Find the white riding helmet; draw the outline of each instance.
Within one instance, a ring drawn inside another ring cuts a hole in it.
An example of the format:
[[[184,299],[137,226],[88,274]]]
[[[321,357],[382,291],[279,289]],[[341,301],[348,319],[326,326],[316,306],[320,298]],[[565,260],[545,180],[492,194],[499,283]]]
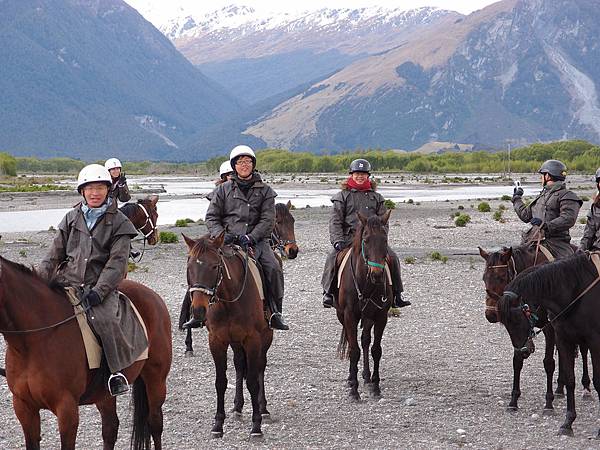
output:
[[[105,162],[104,167],[108,170],[110,170],[116,168],[122,168],[122,165],[119,159],[115,158],[110,158]]]
[[[231,150],[229,159],[232,169],[235,165],[235,160],[241,156],[248,156],[252,158],[254,166],[256,165],[256,156],[253,150],[249,146],[245,145],[238,145]]]
[[[225,161],[220,165],[219,174],[221,176],[228,174],[234,171],[229,160]]]
[[[77,185],[77,189],[80,194],[81,192],[81,188],[85,185],[89,183],[96,182],[104,182],[110,187],[112,183],[110,174],[106,168],[101,165],[97,164],[91,164],[84,167],[80,172],[78,176]]]

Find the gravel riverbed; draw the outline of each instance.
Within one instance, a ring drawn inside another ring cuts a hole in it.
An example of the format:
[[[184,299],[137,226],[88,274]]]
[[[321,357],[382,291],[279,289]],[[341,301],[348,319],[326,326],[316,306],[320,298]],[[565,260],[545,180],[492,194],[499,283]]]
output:
[[[186,288],[185,267],[186,249],[182,239],[176,244],[162,244],[147,248],[142,261],[128,277],[154,288],[166,302],[172,318],[174,356],[164,414],[163,447],[171,449],[256,447],[279,448],[388,448],[442,449],[462,447],[484,449],[576,449],[599,448],[595,437],[599,427],[597,395],[582,401],[579,385],[574,439],[555,435],[564,418],[565,399],[555,399],[555,415],[542,416],[545,380],[542,362],[544,344],[538,339],[536,352],[526,361],[522,376],[520,410],[514,413],[507,412],[512,380],[512,347],[504,326],[489,324],[484,317],[483,263],[476,246],[492,249],[519,242],[519,233],[526,228],[514,215],[510,202],[489,201],[493,212],[502,204],[507,207],[505,224],[493,220],[492,213],[478,213],[476,200],[398,205],[391,217],[390,243],[402,259],[414,257],[414,264],[402,263],[406,295],[414,304],[402,310],[400,317],[390,318],[383,339],[381,398],[377,399],[360,383],[361,402],[350,401],[345,383],[349,363],[335,357],[341,327],[333,310],[322,309],[320,279],[325,257],[330,248],[327,229],[328,207],[293,210],[300,253],[297,259],[284,262],[286,289],[284,311],[291,328],[289,332],[276,332],[266,371],[266,391],[273,422],[263,426],[264,441],[249,443],[250,418],[249,401],[242,419],[227,418],[224,437],[220,440],[209,439],[215,410],[214,367],[207,345],[206,330],[194,331],[195,358],[184,358],[184,335],[176,330],[180,304]],[[49,232],[4,234],[0,240],[0,255],[27,265],[38,263],[46,251],[53,234]],[[5,381],[0,380],[0,449],[24,448],[21,429],[12,409],[11,395]],[[78,448],[101,449],[100,414],[89,405],[80,409]],[[49,412],[42,412],[42,448],[59,448],[56,419]],[[131,425],[128,397],[119,399],[121,425],[117,448],[128,448]],[[473,220],[464,228],[455,228],[450,217],[461,204]],[[196,237],[206,233],[203,224],[184,228],[162,228]],[[233,403],[235,373],[230,357],[227,407]],[[578,223],[572,231],[573,241],[579,241],[585,225]],[[437,251],[448,257],[448,262],[432,261],[428,254]],[[579,214],[584,218],[589,208],[588,200]],[[4,342],[0,343],[0,354],[4,355]]]

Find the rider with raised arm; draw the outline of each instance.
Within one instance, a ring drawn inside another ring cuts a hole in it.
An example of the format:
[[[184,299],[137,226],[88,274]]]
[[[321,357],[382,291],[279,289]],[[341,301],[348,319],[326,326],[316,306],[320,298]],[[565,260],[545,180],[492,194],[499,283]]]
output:
[[[567,171],[565,164],[558,160],[547,160],[542,165],[539,171],[543,188],[539,195],[527,205],[522,201],[523,191],[522,187],[515,187],[512,201],[515,212],[523,222],[528,223],[533,227],[526,233],[527,237],[537,227],[543,232],[544,244],[556,258],[563,258],[572,255],[574,251],[570,244],[571,237],[568,231],[575,225],[582,202],[574,192],[567,189],[565,182]],[[525,241],[531,240],[525,237]]]
[[[599,193],[595,196],[589,212],[588,212],[586,225],[583,236],[580,242],[579,250],[584,251],[600,251],[600,168],[596,170],[595,181]]]
[[[358,212],[367,217],[374,215],[383,216],[387,210],[384,204],[384,197],[375,191],[376,187],[375,182],[370,180],[371,165],[366,159],[357,159],[351,162],[349,170],[350,177],[342,185],[341,191],[332,197],[333,207],[329,223],[330,240],[334,249],[327,257],[322,278],[323,296],[323,306],[330,309],[334,304],[334,294],[336,290],[336,259],[338,252],[352,245],[354,234],[359,225]],[[399,258],[389,246],[388,251],[394,296],[393,305],[397,308],[411,305],[409,301],[403,299],[403,285],[400,270]]]
[[[122,163],[116,158],[110,158],[105,163],[105,168],[109,171],[111,178],[110,197],[121,202],[128,202],[131,198],[125,175],[122,172]]]
[[[239,244],[244,250],[253,249],[256,257],[263,269],[266,279],[265,295],[273,313],[270,322],[272,328],[283,330],[289,329],[281,314],[284,291],[283,272],[269,244],[269,239],[275,223],[275,193],[272,188],[265,184],[256,170],[256,156],[250,146],[238,145],[230,152],[230,162],[234,172],[229,181],[220,184],[213,192],[205,221],[212,238],[218,236],[221,232],[225,232],[225,244]]]
[[[117,287],[127,273],[127,262],[131,239],[138,233],[127,217],[117,209],[117,202],[109,196],[111,177],[107,169],[99,164],[92,164],[83,168],[79,174],[77,184],[78,191],[83,197],[83,201],[65,215],[60,223],[51,247],[38,270],[40,276],[48,280],[53,279],[63,285],[81,288],[85,294],[82,303],[91,307],[90,318],[94,329],[99,335],[111,375],[108,382],[109,391],[115,396],[129,391],[128,381],[120,371],[132,364],[148,345],[143,331],[134,317],[123,313]]]

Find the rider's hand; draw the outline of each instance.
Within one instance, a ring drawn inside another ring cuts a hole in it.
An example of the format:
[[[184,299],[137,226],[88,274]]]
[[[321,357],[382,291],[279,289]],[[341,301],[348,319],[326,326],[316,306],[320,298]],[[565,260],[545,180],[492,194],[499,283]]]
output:
[[[337,252],[338,252],[344,249],[345,247],[345,246],[344,242],[340,241],[337,242],[333,244],[334,248]]]
[[[250,247],[254,247],[255,243],[253,238],[249,235],[243,235],[238,238],[239,243],[241,247],[245,250],[246,250]]]
[[[517,198],[521,198],[523,196],[524,192],[522,187],[516,187],[515,186],[514,191],[512,198],[513,203]]]
[[[535,217],[531,219],[530,224],[533,226],[539,226],[543,223],[542,219]]]
[[[126,184],[127,180],[124,174],[121,174],[118,182],[120,187],[124,186]]]
[[[235,235],[230,233],[226,233],[224,239],[224,244],[229,245],[235,243],[235,241],[239,238]]]
[[[96,306],[101,304],[102,300],[100,296],[97,292],[92,289],[86,295],[85,299],[89,306]]]

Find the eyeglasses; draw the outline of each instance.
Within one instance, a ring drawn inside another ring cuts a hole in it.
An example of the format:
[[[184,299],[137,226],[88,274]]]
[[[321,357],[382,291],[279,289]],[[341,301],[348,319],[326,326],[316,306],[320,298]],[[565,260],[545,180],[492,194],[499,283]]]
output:
[[[240,160],[236,161],[235,165],[237,166],[241,166],[243,165],[248,166],[253,164],[253,161],[250,159],[243,159],[245,160]]]

